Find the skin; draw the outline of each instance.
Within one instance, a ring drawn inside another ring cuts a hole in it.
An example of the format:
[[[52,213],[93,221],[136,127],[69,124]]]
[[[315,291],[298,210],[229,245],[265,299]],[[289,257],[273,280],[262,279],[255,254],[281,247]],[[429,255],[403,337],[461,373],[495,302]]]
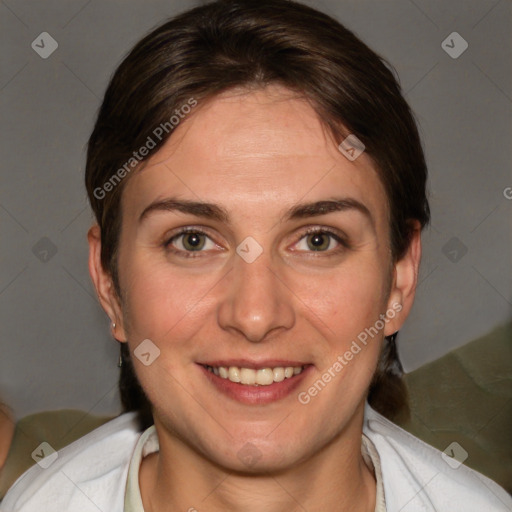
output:
[[[420,231],[416,228],[408,251],[400,261],[392,262],[389,235],[389,213],[385,193],[372,161],[365,152],[351,163],[337,148],[310,105],[277,85],[254,91],[229,91],[198,107],[182,123],[144,169],[131,176],[122,195],[123,218],[118,261],[122,300],[115,294],[110,275],[100,266],[100,229],[95,225],[89,230],[90,272],[103,308],[116,324],[115,337],[134,349],[147,337],[160,349],[160,356],[147,367],[134,358],[136,373],[153,406],[160,451],[143,459],[139,478],[145,511],[197,510],[220,511],[374,511],[376,479],[361,457],[361,435],[366,394],[376,366],[383,338],[400,329],[412,306],[421,252]],[[202,374],[196,363],[220,358],[291,359],[314,365],[306,380],[292,395],[266,405],[242,404],[220,393]],[[306,406],[297,401],[298,392],[307,390],[349,347],[356,337],[396,304],[403,309]],[[173,211],[157,211],[138,221],[143,210],[153,201],[171,196],[222,205],[228,212],[231,224]],[[345,196],[365,204],[373,221],[355,209],[328,213],[311,218],[283,220],[284,212],[299,203],[330,199]],[[192,251],[189,234],[174,240],[171,246],[181,253],[173,254],[164,244],[184,226],[203,227],[208,233],[200,253]],[[317,250],[305,226],[337,230],[350,241],[347,248],[325,234],[320,240],[321,250]],[[238,245],[251,235],[264,251],[254,262],[248,263],[235,252]],[[236,455],[249,441],[261,458],[250,468]],[[195,258],[180,257],[188,250]]]

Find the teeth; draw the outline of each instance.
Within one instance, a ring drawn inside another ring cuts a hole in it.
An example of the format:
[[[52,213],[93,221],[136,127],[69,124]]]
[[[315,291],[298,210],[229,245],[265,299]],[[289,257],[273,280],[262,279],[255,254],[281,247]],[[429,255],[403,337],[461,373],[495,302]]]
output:
[[[249,385],[253,385],[257,383],[256,381],[257,373],[254,369],[245,368],[241,368],[240,371],[240,383],[243,384]]]
[[[256,372],[256,383],[260,385],[269,385],[273,383],[274,382],[273,375],[273,370],[270,368],[264,368],[262,369],[258,369]]]
[[[280,382],[284,380],[285,378],[285,371],[283,367],[278,367],[273,369],[273,378],[274,382]]]
[[[236,367],[230,367],[228,371],[228,377],[230,381],[237,383],[239,383],[241,379],[240,376],[240,369]]]
[[[303,371],[304,367],[300,366],[294,367],[280,367],[255,369],[231,366],[232,367],[216,367],[206,366],[207,370],[224,379],[228,379],[232,382],[239,383],[245,385],[263,385],[261,386],[269,385],[275,382],[281,382],[286,379],[299,374]]]

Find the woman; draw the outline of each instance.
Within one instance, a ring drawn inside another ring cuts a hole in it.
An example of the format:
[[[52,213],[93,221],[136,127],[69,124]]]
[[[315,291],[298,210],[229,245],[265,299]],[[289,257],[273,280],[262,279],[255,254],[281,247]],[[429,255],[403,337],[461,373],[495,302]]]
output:
[[[126,413],[59,452],[51,467],[36,467],[19,479],[3,503],[6,512],[51,511],[301,510],[372,511],[506,511],[512,507],[510,497],[492,481],[466,467],[447,464],[440,453],[386,420],[408,412],[394,340],[413,304],[421,253],[420,231],[430,220],[425,190],[427,170],[415,122],[394,77],[382,59],[336,21],[304,5],[279,0],[219,1],[193,9],[157,28],[138,43],[117,69],[107,89],[87,151],[86,187],[98,223],[89,230],[90,273],[102,305],[111,320],[113,335],[122,345],[122,392]]]

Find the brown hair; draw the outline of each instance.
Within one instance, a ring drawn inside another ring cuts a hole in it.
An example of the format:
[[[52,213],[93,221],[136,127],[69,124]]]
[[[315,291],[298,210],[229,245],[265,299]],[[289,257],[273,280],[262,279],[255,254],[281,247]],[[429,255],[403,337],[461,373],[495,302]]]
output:
[[[263,87],[270,83],[283,85],[308,100],[335,141],[340,142],[349,134],[354,134],[364,143],[366,153],[373,161],[386,191],[390,215],[390,236],[393,260],[399,260],[409,245],[412,219],[418,220],[422,228],[429,222],[430,214],[426,191],[427,170],[422,146],[413,115],[403,96],[393,67],[337,21],[325,14],[302,4],[288,0],[219,0],[189,10],[157,27],[135,45],[112,76],[88,144],[85,181],[90,202],[101,231],[101,258],[104,268],[110,272],[117,293],[122,300],[117,269],[117,253],[121,219],[120,201],[123,188],[132,173],[119,171],[147,141],[158,126],[168,126],[155,145],[141,161],[143,165],[171,136],[170,117],[193,98],[198,104],[234,87]],[[394,338],[389,336],[367,396],[371,406],[391,419],[408,411],[406,387],[403,382]],[[135,377],[127,345],[122,344],[123,364],[119,381],[124,410],[143,410],[144,424],[151,421],[150,405]],[[112,187],[103,186],[116,174],[124,178]]]

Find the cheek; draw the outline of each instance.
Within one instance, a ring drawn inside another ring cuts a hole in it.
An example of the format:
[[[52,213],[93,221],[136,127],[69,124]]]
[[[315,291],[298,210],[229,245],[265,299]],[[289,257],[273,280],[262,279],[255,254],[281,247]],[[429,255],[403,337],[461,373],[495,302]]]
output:
[[[354,336],[374,323],[385,306],[387,295],[386,284],[387,280],[384,269],[375,261],[370,263],[357,262],[353,264],[342,266],[334,272],[321,278],[310,278],[303,281],[301,296],[310,299],[304,301],[307,305],[325,324],[329,329],[338,334],[344,339],[348,336]],[[334,336],[331,331],[330,337]]]
[[[384,268],[372,264],[347,266],[344,270],[334,275],[326,281],[322,290],[317,289],[316,300],[312,300],[308,305],[314,313],[308,315],[317,330],[322,333],[324,339],[323,350],[318,352],[318,371],[317,378],[329,383],[321,392],[322,398],[316,401],[317,407],[328,406],[333,403],[342,404],[349,408],[355,407],[370,383],[378,361],[383,335],[379,320],[380,315],[386,311],[387,277]],[[342,406],[331,418],[332,424],[341,421],[346,411]],[[318,392],[313,388],[313,394]]]
[[[214,277],[206,274],[198,275],[192,275],[177,271],[171,272],[168,266],[148,260],[134,258],[125,262],[124,274],[126,285],[125,302],[129,328],[128,339],[135,343],[137,339],[154,339],[157,344],[173,340],[188,339],[201,325],[200,318],[208,304],[209,294],[219,276]]]

